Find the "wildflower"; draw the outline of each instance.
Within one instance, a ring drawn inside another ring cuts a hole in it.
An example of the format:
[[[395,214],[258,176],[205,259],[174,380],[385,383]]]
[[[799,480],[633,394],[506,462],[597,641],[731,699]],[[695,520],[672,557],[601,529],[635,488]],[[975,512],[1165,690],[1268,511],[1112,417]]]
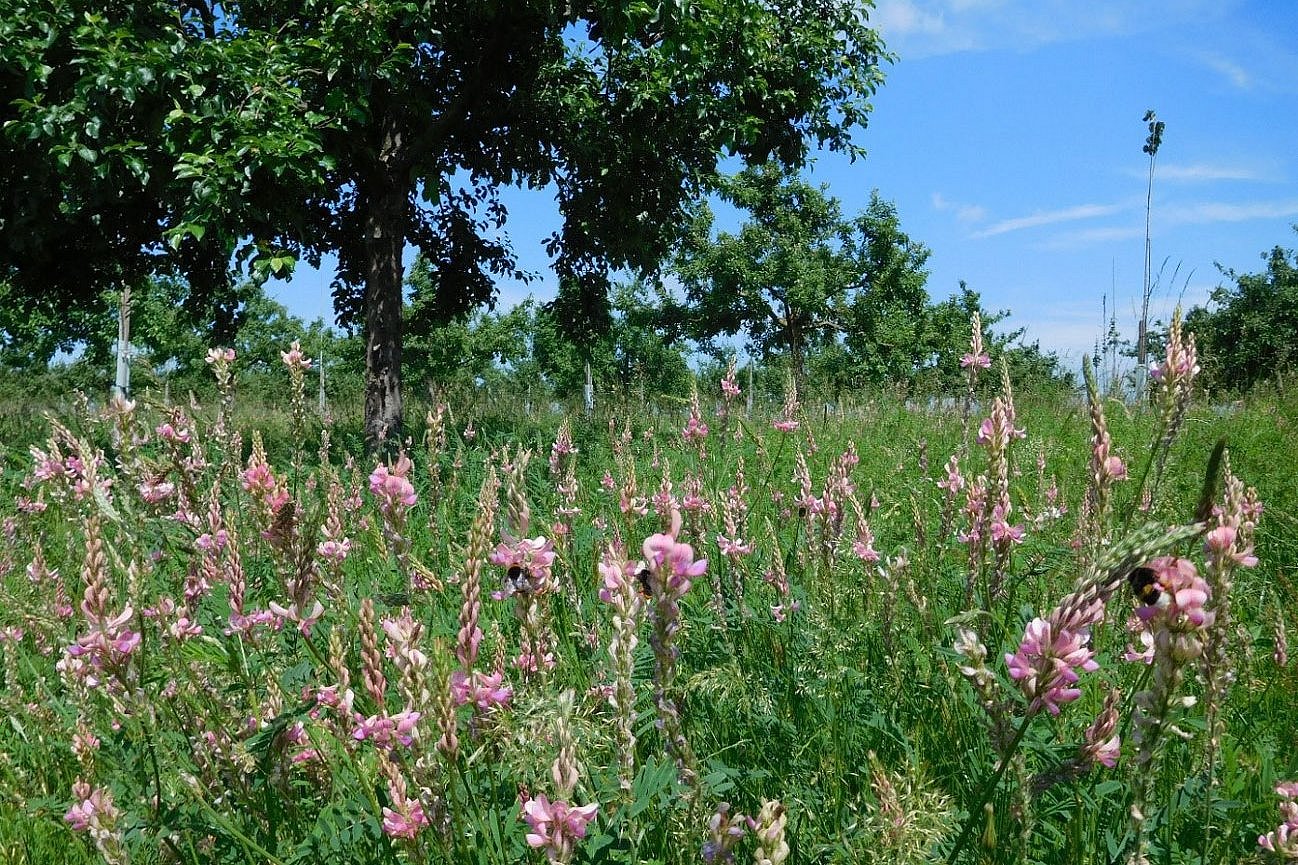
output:
[[[352,549],[352,541],[345,537],[340,540],[330,540],[322,541],[317,547],[317,554],[323,558],[335,563],[340,563],[346,559]]]
[[[1287,667],[1289,658],[1288,649],[1288,643],[1284,618],[1282,612],[1277,608],[1275,615],[1273,630],[1273,638],[1274,642],[1273,659],[1276,666],[1280,668]]]
[[[1188,633],[1200,630],[1212,623],[1213,614],[1204,608],[1210,594],[1210,588],[1204,579],[1199,576],[1193,562],[1187,559],[1171,557],[1162,557],[1149,562],[1148,567],[1155,572],[1159,592],[1157,602],[1143,606],[1137,610],[1138,617],[1147,622],[1157,619],[1174,633]]]
[[[227,364],[233,362],[236,356],[234,348],[220,348],[214,347],[208,349],[205,360],[206,363],[214,366],[223,363]]]
[[[1085,766],[1099,764],[1109,768],[1115,768],[1120,750],[1120,738],[1116,731],[1118,722],[1118,705],[1121,695],[1115,688],[1108,693],[1101,713],[1085,732],[1084,740],[1079,757],[1080,763]]]
[[[294,601],[286,607],[275,602],[269,602],[268,607],[269,611],[282,620],[296,623],[298,630],[305,636],[310,636],[314,626],[324,614],[324,607],[319,600],[304,602]]]
[[[676,540],[681,527],[681,514],[674,510],[669,531],[652,535],[643,542],[642,548],[652,590],[653,603],[653,630],[651,642],[655,660],[654,670],[656,707],[668,749],[676,758],[680,777],[689,787],[697,783],[696,759],[685,737],[676,702],[672,694],[678,650],[673,643],[680,626],[679,600],[689,591],[693,580],[703,574],[707,567],[707,559],[695,561],[693,547]]]
[[[402,803],[403,807],[398,810],[386,807],[382,807],[383,821],[383,830],[389,837],[411,839],[415,838],[419,831],[429,822],[419,801],[407,799]]]
[[[948,496],[953,496],[965,487],[965,480],[959,469],[958,455],[953,454],[946,465],[946,477],[938,481],[937,486],[946,491]]]
[[[669,532],[652,535],[643,542],[643,551],[648,567],[664,578],[663,587],[664,593],[678,599],[688,592],[692,579],[702,575],[707,569],[707,559],[695,560],[691,544],[677,542],[676,537],[681,527],[681,517],[678,511],[672,513],[672,524]]]
[[[353,737],[358,741],[370,740],[379,748],[389,749],[398,743],[409,748],[416,736],[416,724],[421,716],[419,712],[407,710],[393,715],[376,715],[361,719],[353,733]]]
[[[299,340],[294,340],[291,344],[289,352],[280,352],[282,362],[292,371],[299,371],[304,372],[311,368],[312,360],[306,357],[300,346]]]
[[[1018,683],[1020,689],[1029,700],[1029,712],[1034,713],[1044,708],[1054,715],[1059,714],[1062,705],[1078,698],[1082,692],[1075,686],[1079,679],[1079,671],[1093,672],[1098,669],[1093,650],[1089,645],[1090,626],[1103,619],[1103,604],[1096,604],[1074,612],[1065,610],[1062,606],[1053,611],[1049,619],[1035,618],[1028,624],[1017,652],[1005,654],[1010,677]]]
[[[1223,558],[1243,567],[1255,567],[1259,561],[1253,550],[1251,543],[1246,546],[1236,543],[1240,532],[1236,526],[1225,524],[1218,526],[1207,533],[1205,540],[1205,553],[1211,558]]]
[[[1003,504],[996,504],[993,509],[990,527],[991,535],[994,542],[999,543],[1022,543],[1025,531],[1023,525],[1011,526],[1005,518]]]
[[[779,432],[789,433],[799,429],[798,413],[800,409],[796,385],[791,373],[786,382],[785,393],[785,400],[781,417],[771,425]]]
[[[173,443],[186,444],[192,440],[192,432],[187,428],[182,426],[178,428],[168,421],[155,427],[155,434],[164,441]]]
[[[521,817],[531,829],[525,836],[527,844],[532,848],[545,850],[550,862],[568,862],[574,851],[574,842],[585,837],[588,824],[594,819],[599,807],[598,802],[576,807],[560,799],[551,803],[543,793],[533,798],[524,799],[521,803]]]
[[[1276,794],[1283,800],[1279,806],[1284,821],[1270,833],[1258,837],[1258,845],[1263,849],[1276,854],[1287,860],[1298,860],[1298,800],[1298,782],[1290,781],[1278,784],[1275,789]]]
[[[634,776],[635,746],[635,693],[633,683],[635,650],[638,643],[637,633],[643,605],[637,578],[639,572],[638,563],[628,562],[620,546],[610,545],[597,568],[603,580],[598,597],[613,608],[611,640],[607,650],[612,663],[615,681],[610,699],[617,712],[616,723],[620,770],[619,781],[623,789],[629,790]]]
[[[415,491],[407,476],[412,467],[411,460],[403,453],[394,467],[390,468],[386,465],[379,463],[369,477],[370,492],[380,499],[380,507],[386,511],[392,511],[413,506],[418,501]]]
[[[552,444],[549,461],[550,472],[553,477],[558,478],[562,476],[565,463],[579,452],[572,441],[571,425],[566,417],[561,424],[555,440]]]
[[[786,604],[774,605],[770,607],[773,618],[777,623],[781,623],[785,622],[789,614],[794,613],[801,609],[800,602],[793,600]]]
[[[733,847],[751,830],[756,828],[756,821],[740,813],[730,814],[730,804],[722,801],[708,821],[709,839],[704,843],[701,853],[705,863],[729,863],[734,861]]]
[[[511,582],[501,591],[492,594],[492,598],[502,600],[517,593],[532,594],[543,592],[551,588],[553,564],[557,556],[552,542],[543,536],[529,539],[514,540],[507,536],[489,556],[489,561],[512,572],[518,568],[519,582]]]
[[[156,504],[167,499],[175,493],[175,483],[159,480],[149,480],[139,484],[137,488],[143,500],[149,504]]]
[[[730,369],[721,381],[721,388],[723,396],[728,399],[734,399],[741,395],[741,388],[736,384],[734,370]]]
[[[74,796],[81,799],[66,811],[64,819],[75,832],[93,832],[111,830],[121,813],[115,806],[111,791],[105,788],[88,789],[84,782],[78,782],[74,787]]]
[[[966,368],[975,367],[983,369],[988,369],[991,365],[991,361],[989,356],[985,354],[980,354],[967,353],[961,357],[960,364],[961,368]]]
[[[786,808],[778,801],[764,800],[761,810],[756,818],[753,833],[757,841],[757,847],[754,853],[754,862],[758,865],[780,865],[789,857],[790,849],[784,837],[787,820]]]
[[[699,415],[691,411],[689,415],[689,420],[685,422],[685,429],[681,431],[681,435],[688,442],[700,442],[707,438],[707,426]]]
[[[379,758],[382,774],[387,777],[389,797],[392,806],[382,808],[383,822],[383,830],[389,837],[413,840],[424,826],[429,822],[418,797],[412,799],[408,794],[406,780],[399,767],[385,754],[381,753]]]
[[[489,674],[479,671],[467,674],[463,671],[457,671],[452,674],[450,684],[452,696],[456,705],[472,704],[479,710],[484,712],[506,707],[512,698],[512,687],[503,684],[503,673],[497,672]]]
[[[241,484],[243,489],[258,499],[266,511],[272,514],[277,513],[289,499],[289,492],[282,482],[277,478],[268,463],[254,451],[248,466],[241,474]]]

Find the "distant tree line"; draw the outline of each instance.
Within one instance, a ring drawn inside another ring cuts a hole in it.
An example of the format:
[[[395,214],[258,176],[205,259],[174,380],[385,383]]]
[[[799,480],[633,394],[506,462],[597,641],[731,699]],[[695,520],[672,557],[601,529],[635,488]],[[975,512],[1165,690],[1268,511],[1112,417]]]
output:
[[[447,312],[439,267],[422,254],[408,271],[403,297],[405,379],[420,393],[506,389],[530,401],[577,399],[588,373],[599,392],[638,398],[688,398],[695,374],[716,380],[736,354],[755,365],[754,382],[762,392],[778,399],[790,375],[804,394],[837,401],[846,395],[888,388],[911,394],[951,394],[963,388],[959,359],[968,349],[970,318],[980,312],[992,354],[1008,362],[1016,379],[1026,386],[1067,385],[1068,375],[1053,355],[1021,342],[1022,330],[996,334],[1009,313],[984,310],[979,294],[961,283],[958,293],[935,303],[926,291],[928,249],[902,231],[896,207],[875,192],[864,212],[847,217],[836,199],[790,172],[768,163],[724,180],[718,196],[746,214],[737,232],[718,231],[706,200],[693,206],[689,234],[658,279],[631,277],[614,283],[600,319],[574,329],[570,294],[545,303],[530,300],[499,313],[480,306]],[[276,372],[277,352],[297,339],[311,355],[324,358],[327,397],[353,400],[362,392],[366,350],[361,330],[337,331],[320,321],[307,325],[269,298],[257,282],[237,286],[232,328],[225,342],[237,350],[246,377]],[[105,387],[115,331],[112,296],[70,325],[35,317],[0,283],[0,361],[11,370],[39,371],[62,351],[64,375],[93,393]],[[203,357],[211,335],[192,314],[187,283],[179,277],[155,276],[135,290],[133,341],[138,385],[187,390],[209,388]]]

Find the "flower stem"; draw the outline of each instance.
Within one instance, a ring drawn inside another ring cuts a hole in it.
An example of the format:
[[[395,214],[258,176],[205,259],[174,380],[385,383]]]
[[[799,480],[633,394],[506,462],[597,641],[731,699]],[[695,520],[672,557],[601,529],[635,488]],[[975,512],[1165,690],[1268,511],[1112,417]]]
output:
[[[969,839],[976,820],[983,813],[984,807],[994,792],[1010,763],[1036,713],[1030,711],[1024,717],[1008,749],[1000,758],[1000,764],[992,776],[985,782],[965,820],[960,834],[946,860],[947,865],[954,865]]]

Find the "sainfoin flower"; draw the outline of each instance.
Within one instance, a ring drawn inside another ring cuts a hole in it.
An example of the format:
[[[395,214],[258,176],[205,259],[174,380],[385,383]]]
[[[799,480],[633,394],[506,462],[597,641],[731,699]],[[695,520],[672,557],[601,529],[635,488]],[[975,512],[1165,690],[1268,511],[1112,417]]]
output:
[[[82,781],[74,786],[74,796],[80,800],[72,805],[63,817],[73,831],[84,832],[111,831],[121,813],[116,807],[110,790],[103,788],[90,789]]]
[[[394,511],[399,507],[409,508],[416,503],[417,497],[413,486],[406,476],[412,467],[408,458],[403,453],[395,466],[391,468],[384,464],[378,464],[369,477],[370,490],[380,501],[382,508]]]
[[[289,352],[281,352],[281,359],[284,364],[292,370],[297,370],[304,371],[310,368],[312,364],[312,360],[306,357],[304,353],[301,349],[299,341],[293,340]]]
[[[1118,707],[1121,694],[1115,689],[1109,692],[1101,712],[1085,732],[1083,744],[1080,751],[1080,759],[1083,765],[1099,764],[1109,768],[1115,768],[1120,750],[1120,738],[1117,732],[1119,718]]]
[[[690,587],[692,580],[706,572],[707,559],[695,560],[691,544],[677,542],[676,537],[680,530],[682,522],[680,514],[677,510],[672,516],[671,532],[651,535],[643,543],[643,552],[647,566],[663,580],[664,594],[676,599],[683,597]]]
[[[1168,630],[1174,633],[1181,633],[1201,630],[1212,623],[1213,614],[1204,608],[1210,596],[1210,589],[1204,579],[1198,574],[1193,562],[1187,559],[1167,556],[1150,561],[1147,566],[1155,572],[1159,595],[1156,604],[1142,606],[1136,613],[1146,623],[1158,617],[1165,622]]]
[[[1262,848],[1278,855],[1286,860],[1298,860],[1298,800],[1298,782],[1288,781],[1276,785],[1275,792],[1283,800],[1279,806],[1283,820],[1281,824],[1271,832],[1258,837],[1258,845]]]
[[[407,710],[390,716],[382,715],[371,716],[360,721],[352,735],[357,741],[370,740],[378,747],[391,748],[397,743],[409,747],[413,742],[420,713]]]
[[[526,835],[526,842],[531,847],[544,850],[551,862],[566,862],[571,857],[575,841],[585,837],[588,824],[594,819],[599,807],[598,802],[576,807],[558,799],[551,803],[543,793],[533,798],[525,799],[521,805],[521,817],[528,825],[530,830]]]
[[[512,696],[512,687],[503,684],[503,673],[497,672],[489,674],[476,670],[469,675],[462,671],[457,671],[451,675],[451,690],[454,703],[459,706],[471,702],[479,711],[488,711],[507,706]]]
[[[428,820],[419,801],[407,799],[400,810],[396,810],[386,807],[382,808],[383,820],[383,830],[389,837],[411,839],[415,838],[420,830],[428,824]]]
[[[1010,675],[1030,702],[1028,711],[1034,713],[1044,708],[1052,714],[1059,714],[1062,705],[1077,699],[1082,692],[1076,687],[1080,671],[1092,672],[1098,669],[1093,650],[1089,645],[1090,626],[1103,618],[1102,603],[1065,613],[1062,607],[1055,610],[1048,619],[1035,618],[1028,624],[1017,652],[1004,655]]]
[[[557,555],[552,542],[543,536],[516,540],[506,535],[504,539],[489,556],[489,561],[493,564],[509,569],[516,567],[527,576],[527,590],[534,592],[542,591],[550,587],[552,579],[552,567]]]

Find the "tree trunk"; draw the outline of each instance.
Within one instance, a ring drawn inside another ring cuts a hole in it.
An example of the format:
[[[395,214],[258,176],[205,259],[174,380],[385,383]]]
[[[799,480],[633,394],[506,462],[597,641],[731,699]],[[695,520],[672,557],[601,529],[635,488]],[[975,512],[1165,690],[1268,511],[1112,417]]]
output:
[[[365,216],[366,266],[365,315],[366,366],[365,437],[367,449],[373,453],[400,444],[402,432],[402,398],[401,375],[402,345],[402,300],[404,229],[406,210],[406,191],[402,178],[393,176],[390,166],[386,166],[372,186]]]

